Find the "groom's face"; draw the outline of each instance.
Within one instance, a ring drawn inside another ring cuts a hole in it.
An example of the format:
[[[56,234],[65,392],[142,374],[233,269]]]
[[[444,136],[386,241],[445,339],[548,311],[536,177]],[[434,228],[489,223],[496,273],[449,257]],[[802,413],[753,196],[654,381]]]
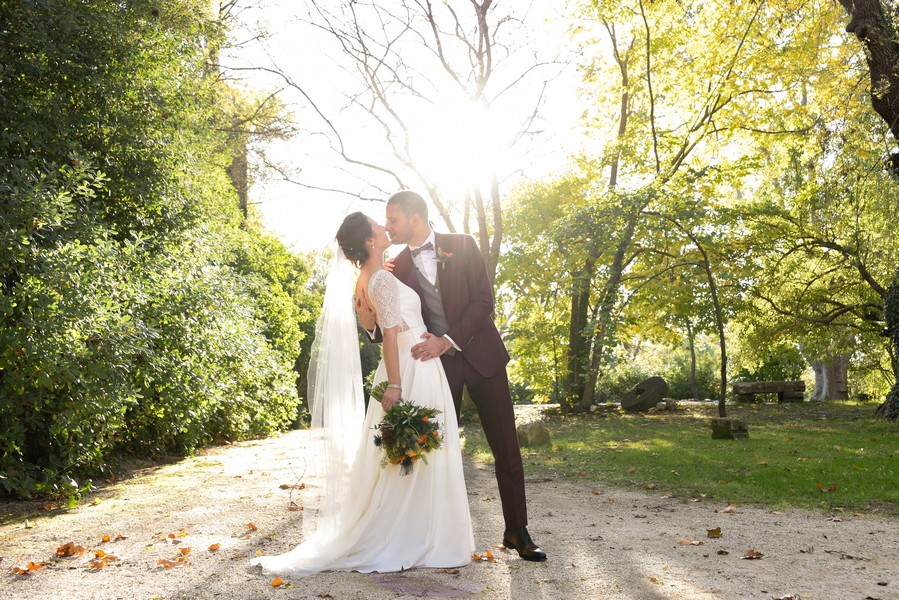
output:
[[[393,244],[406,244],[410,242],[413,236],[414,230],[413,225],[409,219],[398,206],[394,205],[388,204],[386,208],[386,222],[385,229]]]

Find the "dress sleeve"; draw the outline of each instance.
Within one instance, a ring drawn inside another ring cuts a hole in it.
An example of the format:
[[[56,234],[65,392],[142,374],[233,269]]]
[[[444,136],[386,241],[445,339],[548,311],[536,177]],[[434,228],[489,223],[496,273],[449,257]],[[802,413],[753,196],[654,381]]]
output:
[[[369,282],[369,297],[373,300],[377,314],[377,320],[382,330],[401,325],[403,321],[398,294],[398,287],[396,278],[390,273],[386,271],[378,271],[371,278]]]

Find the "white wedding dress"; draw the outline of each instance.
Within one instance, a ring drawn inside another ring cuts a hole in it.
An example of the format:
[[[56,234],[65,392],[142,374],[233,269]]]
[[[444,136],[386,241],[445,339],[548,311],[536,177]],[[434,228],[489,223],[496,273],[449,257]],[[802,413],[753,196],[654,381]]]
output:
[[[383,451],[374,445],[375,427],[384,414],[379,402],[371,399],[365,417],[361,440],[350,474],[349,493],[340,501],[334,526],[316,532],[292,550],[282,555],[258,557],[251,563],[261,565],[266,572],[293,575],[306,575],[322,571],[393,572],[419,567],[457,568],[470,562],[474,544],[467,494],[464,482],[459,434],[452,397],[440,360],[416,361],[411,356],[410,349],[425,331],[418,294],[386,271],[377,271],[369,281],[369,296],[377,307],[379,325],[383,328],[398,326],[398,341],[403,399],[440,410],[438,419],[443,427],[443,446],[426,454],[426,461],[415,462],[411,474],[403,476],[398,465],[381,466]],[[386,380],[386,369],[382,358],[375,375],[374,384]]]

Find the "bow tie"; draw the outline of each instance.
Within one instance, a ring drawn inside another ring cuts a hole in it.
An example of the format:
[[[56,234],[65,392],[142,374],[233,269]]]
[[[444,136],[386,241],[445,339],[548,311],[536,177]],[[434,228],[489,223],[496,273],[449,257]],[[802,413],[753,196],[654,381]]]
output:
[[[415,249],[410,249],[411,255],[412,257],[416,257],[423,251],[429,250],[433,250],[433,246],[431,242],[427,242],[419,247]]]

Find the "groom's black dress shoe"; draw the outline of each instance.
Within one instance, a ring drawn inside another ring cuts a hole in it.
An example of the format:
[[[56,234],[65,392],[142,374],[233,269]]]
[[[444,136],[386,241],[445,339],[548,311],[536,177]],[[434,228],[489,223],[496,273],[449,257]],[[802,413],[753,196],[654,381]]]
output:
[[[525,527],[519,527],[506,529],[503,538],[503,545],[508,548],[515,549],[522,559],[530,561],[545,561],[547,558],[546,553],[542,550],[534,543]]]

